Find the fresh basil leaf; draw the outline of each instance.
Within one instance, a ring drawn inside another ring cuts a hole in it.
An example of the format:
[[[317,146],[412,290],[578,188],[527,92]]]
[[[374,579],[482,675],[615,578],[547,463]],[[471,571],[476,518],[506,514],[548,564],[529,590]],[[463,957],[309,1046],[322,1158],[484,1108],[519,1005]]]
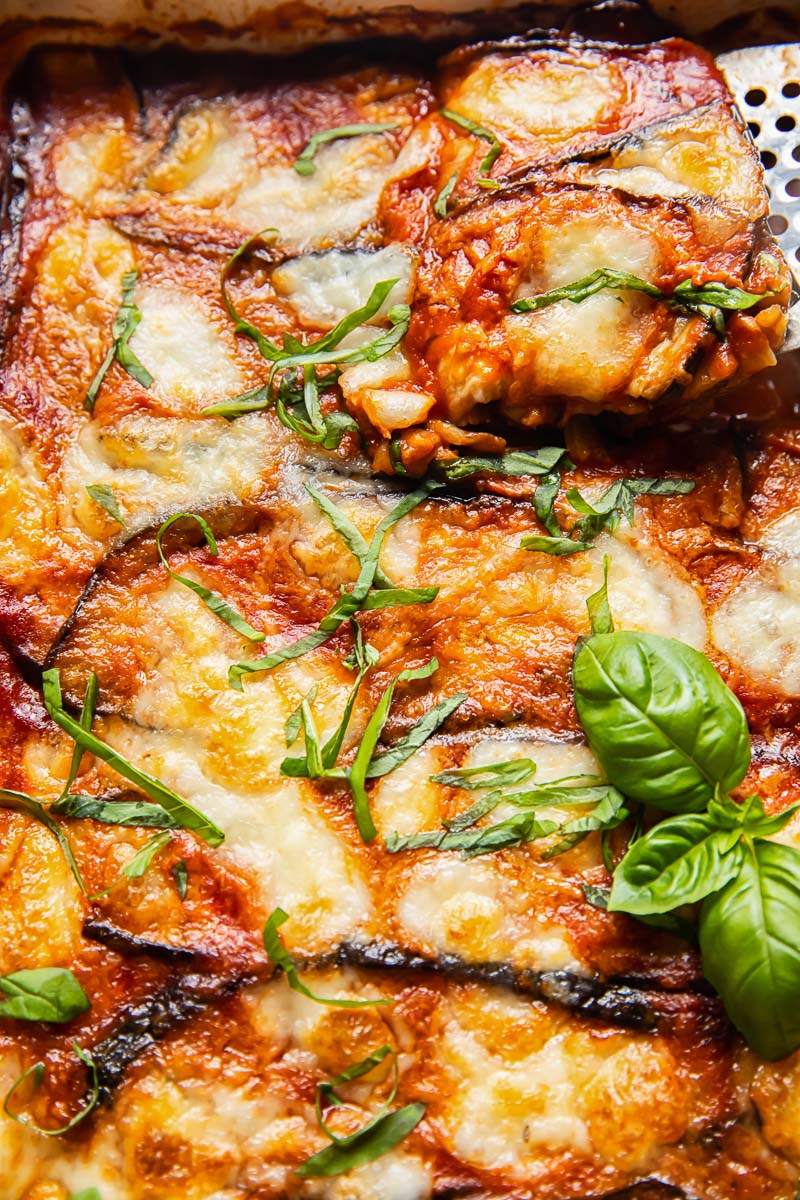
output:
[[[60,968],[36,968],[22,970],[0,977],[0,989],[8,998],[0,1001],[0,1016],[19,1019],[60,1023],[67,1022],[90,1010],[91,1006],[89,999],[71,970]]]
[[[700,920],[700,941],[704,974],[719,994],[731,1020],[754,1051],[769,1061],[780,1060],[800,1048],[800,851],[771,841],[748,841],[738,875],[703,903]]]
[[[395,833],[387,836],[385,845],[387,852],[392,853],[410,849],[432,848],[439,851],[460,850],[464,859],[520,845],[552,834],[558,830],[557,822],[549,820],[541,820],[533,813],[520,812],[489,826],[456,831],[452,829],[426,832],[402,837]]]
[[[321,997],[312,992],[300,979],[295,964],[283,945],[278,930],[289,918],[287,913],[280,908],[275,908],[267,919],[263,932],[263,941],[269,961],[283,972],[291,989],[320,1004],[331,1007],[354,1008],[381,1006],[394,1003],[392,999],[379,998],[364,1000],[355,1000]]]
[[[64,1126],[54,1129],[46,1129],[25,1118],[19,1114],[11,1111],[10,1102],[13,1095],[28,1078],[32,1078],[34,1088],[38,1088],[44,1077],[46,1068],[43,1062],[37,1062],[27,1069],[14,1083],[4,1099],[3,1111],[16,1122],[44,1136],[53,1137],[60,1136],[70,1131],[89,1115],[98,1103],[100,1093],[97,1066],[90,1052],[73,1042],[73,1049],[79,1059],[90,1070],[90,1094],[85,1104]]]
[[[650,634],[625,631],[591,636],[577,645],[573,663],[573,680],[576,711],[590,745],[610,781],[629,798],[670,812],[690,812],[705,808],[718,786],[728,792],[740,783],[750,764],[750,746],[747,725],[741,705],[705,656],[679,641]]]
[[[533,496],[534,510],[537,518],[552,537],[559,538],[561,531],[554,513],[554,504],[559,492],[561,483],[561,475],[559,471],[552,471],[541,479],[537,486]]]
[[[501,455],[463,456],[449,462],[443,463],[440,468],[448,480],[454,482],[479,473],[501,474],[518,476],[531,475],[538,476],[550,474],[556,466],[566,461],[566,449],[557,447],[544,447],[534,452],[509,451]]]
[[[629,815],[624,796],[614,788],[609,786],[606,793],[589,814],[572,819],[559,827],[558,831],[561,836],[558,842],[544,851],[542,855],[542,861],[548,861],[571,849],[586,838],[590,833],[608,830],[618,827]]]
[[[183,901],[186,897],[188,886],[188,869],[185,859],[182,859],[173,864],[172,872],[179,898]]]
[[[168,529],[178,521],[186,519],[195,521],[199,525],[209,552],[215,558],[219,553],[214,535],[207,522],[199,515],[186,512],[181,512],[166,520],[160,527],[156,535],[156,546],[161,563],[172,578],[188,588],[198,596],[206,607],[236,632],[251,642],[262,642],[266,636],[256,630],[230,605],[222,598],[209,589],[187,577],[178,574],[171,569],[163,550],[163,538]]]
[[[85,693],[83,706],[79,722],[83,730],[91,730],[96,708],[99,690],[97,677],[93,674],[89,678]],[[70,792],[78,774],[84,753],[83,747],[76,743],[74,747],[67,779],[59,800],[63,800]],[[56,811],[56,805],[52,809]]]
[[[719,794],[710,801],[708,812],[721,828],[736,828],[752,837],[767,838],[781,831],[800,808],[800,802],[796,802],[777,814],[767,815],[760,797],[754,793],[748,796],[739,804],[723,794]]]
[[[611,888],[603,887],[582,883],[581,886],[584,897],[589,904],[594,907],[603,911],[607,911],[611,893]]]
[[[331,1080],[318,1083],[316,1087],[316,1107],[318,1122],[334,1141],[346,1140],[335,1136],[326,1129],[322,1113],[322,1106],[341,1107],[345,1105],[334,1089],[342,1084],[364,1076],[373,1070],[391,1055],[397,1068],[397,1056],[389,1045],[384,1045],[363,1059],[347,1068]],[[396,1094],[396,1083],[387,1102],[390,1105]]]
[[[337,140],[363,136],[370,134],[379,134],[395,130],[401,126],[395,122],[385,122],[381,123],[363,123],[340,126],[319,132],[313,135],[305,147],[295,160],[293,166],[298,174],[305,177],[312,175],[316,170],[316,166],[313,160],[320,146]]]
[[[614,625],[608,597],[608,579],[610,564],[610,557],[605,554],[603,562],[603,582],[600,588],[588,597],[586,603],[592,631],[596,635],[614,633]]]
[[[155,855],[171,841],[171,835],[169,831],[165,831],[156,835],[137,851],[131,859],[123,866],[120,876],[105,888],[90,896],[89,900],[95,900],[107,895],[120,883],[125,879],[134,879],[141,878],[149,868]]]
[[[454,172],[445,183],[439,191],[433,201],[432,208],[435,215],[438,219],[445,219],[448,215],[448,207],[450,198],[458,180],[458,172]]]
[[[115,801],[79,794],[71,793],[62,797],[51,806],[50,813],[77,819],[93,819],[105,824],[149,828],[172,829],[179,827],[179,822],[157,803],[145,801]]]
[[[673,913],[638,915],[634,919],[651,927],[663,930],[671,935],[696,944],[697,940],[697,931],[695,926],[689,921]],[[585,898],[590,905],[603,911],[607,911],[612,889],[582,883],[582,890]]]
[[[443,117],[472,135],[489,143],[490,149],[479,165],[477,175],[478,183],[489,182],[490,184],[496,181],[486,180],[495,162],[502,152],[503,147],[495,133],[474,121],[448,108],[443,108],[439,111]]]
[[[577,541],[565,536],[527,535],[520,540],[520,548],[531,551],[546,553],[552,556],[564,556],[574,554],[589,549],[591,544],[587,542]]]
[[[368,721],[349,773],[349,781],[357,827],[364,842],[371,842],[378,835],[371,815],[366,787],[367,772],[372,762],[375,749],[388,716],[395,689],[398,683],[429,678],[438,668],[438,661],[434,657],[423,667],[401,671],[390,683]],[[392,770],[397,763],[393,761],[387,769]]]
[[[744,855],[739,830],[723,830],[705,814],[683,814],[660,822],[633,844],[615,870],[609,911],[623,911],[637,915],[666,912],[683,905],[695,903],[723,887],[739,873]]]
[[[694,490],[695,482],[690,480],[658,478],[625,478],[615,481],[594,503],[589,502],[576,487],[567,492],[567,501],[583,516],[570,532],[582,540],[590,543],[605,529],[613,532],[623,516],[631,526],[634,520],[636,498],[644,495],[665,496],[687,495]]]
[[[201,415],[208,416],[221,416],[230,421],[252,412],[261,411],[271,406],[272,402],[270,389],[264,384],[225,400],[217,402],[203,409]]]
[[[141,320],[141,313],[134,301],[135,288],[139,271],[133,270],[122,275],[122,297],[121,304],[112,324],[112,344],[94,378],[87,392],[84,402],[84,411],[93,412],[98,392],[106,374],[115,358],[127,373],[148,390],[154,381],[152,376],[141,363],[128,344],[130,338]]]
[[[341,1174],[372,1161],[387,1153],[407,1137],[425,1116],[426,1104],[416,1102],[384,1115],[364,1129],[346,1139],[341,1139],[314,1155],[296,1169],[295,1174],[303,1178],[329,1177]]]
[[[341,596],[322,620],[316,630],[286,647],[258,660],[242,662],[232,665],[229,670],[229,685],[238,690],[243,690],[242,678],[245,674],[270,670],[284,662],[296,659],[327,641],[348,620],[361,610],[373,586],[378,566],[378,558],[387,532],[406,515],[441,485],[431,481],[427,481],[407,495],[376,527],[363,559],[358,577],[352,591]]]
[[[714,310],[740,310],[750,308],[765,298],[780,294],[772,291],[760,294],[747,292],[715,281],[695,288],[690,278],[680,282],[670,294],[632,274],[609,268],[601,268],[574,282],[539,295],[517,300],[510,305],[514,313],[526,313],[540,310],[563,301],[579,304],[591,296],[605,289],[638,291],[665,303],[671,308],[701,315],[719,330],[719,322],[715,320]]]
[[[54,837],[82,893],[86,895],[87,891],[69,840],[63,831],[44,806],[27,795],[7,789],[0,788],[0,807],[24,813],[43,824]]]
[[[323,493],[308,483],[305,489],[319,509],[323,512],[340,538],[362,566],[369,550],[368,543],[347,516]],[[393,584],[380,567],[376,566],[373,583],[374,588],[394,588]]]
[[[163,808],[183,827],[191,830],[212,846],[218,846],[224,839],[224,833],[200,812],[157,779],[136,767],[74,719],[63,709],[60,685],[59,669],[51,668],[44,671],[42,676],[44,705],[52,720],[78,744],[109,765],[119,774],[138,787]]]
[[[360,611],[364,612],[380,610],[389,607],[397,607],[431,603],[439,593],[439,587],[426,587],[422,588],[384,588],[369,593],[362,604]]]
[[[366,770],[366,779],[372,779],[382,777],[403,763],[414,754],[457,708],[468,699],[467,693],[457,693],[452,696],[439,702],[426,712],[424,716],[418,720],[408,733],[389,750],[373,756]]]
[[[430,781],[447,786],[471,790],[500,787],[505,784],[516,784],[532,778],[536,771],[536,763],[527,757],[495,763],[490,763],[472,767],[452,768],[430,776]]]
[[[278,236],[278,229],[267,228],[251,236],[230,256],[223,268],[220,278],[221,294],[226,311],[235,324],[235,332],[251,338],[255,342],[262,357],[271,362],[282,356],[282,350],[256,327],[241,317],[230,298],[227,286],[227,281],[232,270],[249,251],[254,243],[268,236]],[[217,414],[227,416],[239,415],[221,412],[218,404],[202,411],[206,415]],[[242,400],[246,396],[255,400],[255,393],[260,389],[254,389],[238,399]]]
[[[285,743],[288,748],[292,746],[299,735],[303,720],[302,707],[304,702],[312,703],[316,696],[318,689],[318,684],[314,684],[309,691],[290,715],[285,724]]]
[[[121,513],[115,494],[109,486],[102,484],[86,485],[86,490],[92,500],[107,512],[110,517],[124,529],[128,529],[126,523]]]

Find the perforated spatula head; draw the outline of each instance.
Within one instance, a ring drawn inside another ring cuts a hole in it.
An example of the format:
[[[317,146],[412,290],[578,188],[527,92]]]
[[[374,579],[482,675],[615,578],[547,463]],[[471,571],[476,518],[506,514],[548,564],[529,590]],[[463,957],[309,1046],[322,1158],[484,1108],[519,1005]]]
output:
[[[717,57],[717,64],[723,73],[759,150],[765,173],[765,180],[770,196],[770,225],[799,286],[800,282],[800,43],[740,49]],[[793,306],[793,325],[797,323],[798,305]]]

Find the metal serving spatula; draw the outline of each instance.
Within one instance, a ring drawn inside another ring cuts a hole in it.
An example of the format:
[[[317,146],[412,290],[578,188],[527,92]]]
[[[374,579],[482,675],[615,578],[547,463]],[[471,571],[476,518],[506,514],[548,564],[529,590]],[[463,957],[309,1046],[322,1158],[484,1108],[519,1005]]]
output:
[[[770,195],[770,227],[791,269],[800,293],[800,43],[747,48],[720,55],[716,61],[723,74],[755,141],[764,167],[766,184]],[[784,350],[800,348],[800,301],[794,300]]]

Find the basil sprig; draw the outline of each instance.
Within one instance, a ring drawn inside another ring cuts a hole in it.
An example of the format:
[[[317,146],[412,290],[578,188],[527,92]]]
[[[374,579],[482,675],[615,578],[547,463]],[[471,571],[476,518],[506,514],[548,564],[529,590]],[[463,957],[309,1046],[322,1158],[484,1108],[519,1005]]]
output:
[[[313,1155],[296,1169],[295,1174],[303,1178],[331,1177],[346,1172],[380,1157],[402,1141],[416,1126],[425,1114],[426,1105],[417,1101],[392,1112],[388,1111],[396,1096],[399,1082],[399,1073],[396,1053],[386,1044],[360,1061],[352,1065],[329,1081],[317,1083],[315,1106],[318,1123],[332,1144]],[[334,1088],[366,1075],[390,1055],[393,1061],[394,1077],[389,1095],[377,1114],[354,1133],[341,1137],[332,1132],[324,1119],[323,1108],[346,1107],[346,1102],[339,1097]]]
[[[154,381],[153,377],[143,365],[129,346],[129,340],[141,320],[141,312],[134,301],[135,288],[139,271],[133,270],[122,275],[122,297],[121,304],[112,324],[112,343],[87,392],[84,402],[84,409],[89,412],[93,411],[98,392],[106,374],[115,358],[126,372],[146,389],[150,388]]]
[[[179,827],[179,822],[157,803],[146,801],[133,801],[111,800],[74,793],[69,793],[50,806],[50,812],[76,819],[92,819],[104,824],[149,828],[174,829]]]
[[[393,999],[381,998],[372,998],[364,1000],[354,1000],[320,996],[313,992],[300,980],[296,965],[283,945],[278,930],[289,918],[288,914],[278,906],[268,917],[263,930],[263,940],[268,959],[273,965],[282,970],[291,989],[311,1000],[324,1006],[356,1009],[365,1007],[382,1006],[394,1003]]]
[[[401,126],[396,122],[383,122],[379,123],[359,123],[334,127],[314,134],[305,147],[295,160],[292,166],[299,175],[306,177],[315,173],[316,166],[313,160],[319,147],[325,144],[340,140],[372,134],[379,134],[396,130]]]
[[[86,485],[86,490],[93,501],[106,511],[111,518],[124,529],[128,528],[122,515],[114,492],[108,485],[100,484]]]
[[[333,387],[339,380],[338,368],[322,378],[318,378],[316,367],[305,364],[303,368],[303,385],[301,390],[294,385],[288,375],[284,377],[275,399],[275,412],[282,424],[311,444],[315,444],[326,450],[337,450],[346,433],[359,434],[360,428],[355,419],[339,408],[329,412],[323,412],[319,400],[320,389]],[[266,399],[267,391],[266,386],[258,392]],[[253,411],[252,404],[249,411]]]
[[[599,268],[591,274],[571,283],[538,295],[520,299],[511,303],[511,310],[516,313],[527,313],[541,310],[563,301],[579,304],[591,296],[605,289],[638,291],[664,303],[670,308],[701,316],[711,324],[718,336],[723,337],[725,333],[724,312],[746,310],[763,300],[780,294],[775,291],[753,293],[715,281],[695,286],[690,278],[683,280],[669,293],[632,274],[610,268]]]
[[[419,488],[405,496],[377,526],[365,550],[352,536],[346,543],[359,559],[360,571],[352,590],[343,593],[322,620],[316,630],[281,649],[256,660],[240,662],[232,665],[229,670],[229,685],[238,690],[243,690],[242,677],[247,674],[270,670],[284,662],[296,659],[323,644],[358,612],[378,608],[431,602],[438,592],[437,588],[375,590],[375,581],[379,570],[378,559],[385,537],[389,530],[441,485],[433,481],[425,481]],[[323,506],[323,511],[330,517],[329,508]],[[342,527],[346,518],[340,513]]]
[[[88,997],[71,970],[63,968],[34,968],[25,969],[0,977],[0,989],[7,998],[0,1001],[0,1017],[59,1023],[67,1022],[90,1010],[91,1005]]]
[[[74,740],[77,746],[105,762],[119,774],[138,787],[172,816],[180,826],[191,830],[213,847],[224,841],[224,833],[198,810],[153,776],[130,763],[127,759],[105,743],[80,722],[75,720],[63,707],[60,683],[60,671],[54,667],[43,672],[43,698],[48,713],[58,726]]]
[[[8,789],[0,789],[0,807],[23,813],[45,826],[55,839],[82,893],[86,896],[87,890],[70,842],[63,830],[50,814],[49,810],[40,802],[25,794]]]
[[[45,1063],[38,1061],[24,1071],[14,1083],[5,1097],[3,1108],[4,1113],[18,1123],[44,1136],[53,1137],[60,1136],[72,1130],[92,1112],[99,1100],[100,1090],[97,1066],[89,1050],[80,1047],[77,1043],[73,1042],[73,1049],[80,1061],[90,1070],[90,1086],[89,1095],[85,1103],[65,1125],[55,1129],[46,1129],[18,1113],[11,1110],[10,1103],[12,1097],[28,1078],[32,1078],[33,1088],[39,1088],[46,1072]]]
[[[742,707],[704,655],[672,639],[627,631],[615,632],[607,608],[595,594],[596,632],[576,646],[573,667],[574,700],[581,724],[611,783],[630,798],[672,815],[633,841],[614,872],[607,910],[625,912],[652,923],[676,919],[673,910],[700,902],[699,937],[704,972],[719,994],[731,1019],[755,1051],[768,1060],[780,1059],[800,1047],[800,850],[766,840],[785,826],[800,804],[771,817],[754,794],[738,804],[727,794],[742,782],[750,763],[749,735]]]
[[[161,563],[172,578],[188,588],[196,594],[207,608],[244,638],[255,643],[261,642],[266,638],[264,634],[256,630],[229,604],[221,597],[206,587],[185,576],[178,574],[171,569],[163,549],[163,538],[168,529],[178,521],[187,519],[195,521],[199,525],[209,552],[215,558],[218,554],[218,547],[213,533],[207,522],[199,515],[186,512],[181,512],[166,520],[160,527],[156,535],[156,546]]]
[[[647,495],[660,496],[686,495],[693,491],[696,483],[690,480],[661,478],[624,478],[611,484],[596,501],[591,502],[575,487],[566,492],[566,498],[576,512],[582,514],[569,530],[561,530],[553,508],[559,489],[559,476],[554,472],[539,484],[534,495],[534,507],[537,517],[548,531],[548,535],[528,535],[520,541],[521,548],[557,556],[568,555],[587,550],[602,531],[614,532],[623,517],[633,526],[636,497]]]

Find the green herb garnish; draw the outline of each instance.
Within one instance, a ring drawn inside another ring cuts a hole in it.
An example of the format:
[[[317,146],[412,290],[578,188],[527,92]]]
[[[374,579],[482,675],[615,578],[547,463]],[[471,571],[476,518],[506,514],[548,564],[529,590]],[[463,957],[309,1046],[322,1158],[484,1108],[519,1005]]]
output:
[[[63,796],[51,806],[50,812],[76,819],[93,819],[105,824],[149,828],[174,829],[179,827],[179,822],[157,803],[146,801],[125,801],[105,800],[101,797],[94,797],[81,794],[71,793]]]
[[[87,891],[69,840],[59,825],[50,815],[49,811],[39,802],[25,794],[10,790],[0,788],[0,807],[23,813],[44,825],[55,839],[81,891],[85,896]]]
[[[146,389],[150,388],[154,381],[152,375],[141,363],[129,346],[129,340],[141,320],[141,313],[133,299],[139,271],[133,270],[122,275],[122,302],[112,325],[112,343],[87,392],[84,402],[84,409],[89,412],[93,411],[98,392],[106,374],[115,358],[126,372]]]
[[[8,997],[0,1002],[0,1017],[59,1023],[67,1022],[90,1010],[91,1006],[89,999],[71,970],[60,968],[35,968],[22,970],[0,977],[0,990]]]
[[[243,690],[242,677],[246,674],[270,670],[284,662],[298,658],[321,645],[337,632],[343,623],[367,607],[378,569],[378,559],[384,539],[389,530],[441,485],[429,480],[407,496],[378,524],[360,561],[361,569],[352,590],[341,596],[322,620],[316,630],[286,647],[260,659],[234,664],[229,670],[229,684],[238,690]],[[430,602],[437,594],[438,588],[405,590],[391,589],[389,603],[397,605]]]
[[[107,512],[109,516],[123,528],[128,529],[113,491],[109,486],[102,484],[87,485],[86,490],[92,500]]]
[[[3,1111],[16,1122],[42,1135],[50,1137],[60,1136],[70,1131],[89,1115],[98,1103],[100,1091],[97,1067],[90,1052],[73,1043],[73,1048],[80,1061],[89,1068],[91,1081],[89,1098],[83,1107],[62,1127],[55,1129],[46,1129],[25,1118],[19,1114],[11,1111],[10,1102],[13,1095],[28,1078],[32,1078],[34,1088],[38,1088],[44,1077],[46,1068],[44,1063],[40,1061],[28,1068],[14,1083],[4,1099]]]
[[[121,875],[107,887],[89,897],[92,901],[98,899],[108,894],[120,883],[126,879],[137,879],[142,877],[149,868],[154,858],[171,840],[171,835],[169,831],[163,831],[157,834],[135,853],[133,857],[122,867]]]
[[[266,636],[256,630],[230,605],[226,601],[209,589],[187,577],[175,573],[170,567],[163,550],[163,538],[168,529],[179,520],[187,519],[195,521],[199,525],[210,554],[216,557],[218,553],[218,547],[213,533],[207,522],[201,516],[183,511],[163,522],[156,535],[156,544],[160,561],[171,577],[194,592],[208,609],[243,637],[252,642],[262,642]]]
[[[181,859],[172,865],[172,874],[175,882],[178,895],[181,901],[185,900],[188,888],[188,869],[185,859]]]
[[[480,163],[478,168],[477,181],[480,186],[491,188],[499,186],[497,182],[488,178],[495,162],[502,152],[503,147],[496,135],[492,131],[472,120],[447,108],[442,108],[439,113],[449,121],[472,135],[489,143],[490,149]]]
[[[441,464],[440,469],[448,481],[455,482],[479,473],[503,474],[517,476],[528,475],[541,476],[550,474],[556,466],[567,461],[566,449],[558,447],[544,447],[534,452],[509,451],[501,455],[463,456],[451,461]]]
[[[399,1076],[396,1053],[387,1044],[327,1082],[317,1084],[315,1108],[319,1125],[332,1144],[309,1158],[295,1171],[302,1178],[330,1177],[344,1173],[380,1157],[402,1141],[416,1126],[425,1114],[427,1105],[417,1102],[391,1112],[387,1111],[397,1095]],[[336,1092],[334,1088],[363,1076],[380,1064],[391,1053],[393,1061],[394,1079],[390,1094],[378,1113],[362,1127],[349,1135],[340,1137],[333,1133],[325,1121],[323,1108],[343,1107],[345,1103]]]
[[[299,174],[306,177],[315,173],[316,166],[313,160],[320,146],[342,139],[364,136],[370,134],[379,134],[396,130],[401,126],[396,122],[384,122],[382,123],[368,123],[339,126],[314,134],[293,164],[295,171]]]
[[[514,313],[526,313],[540,310],[563,301],[579,304],[591,296],[605,289],[638,291],[665,303],[668,307],[701,316],[712,325],[718,336],[725,337],[724,312],[749,309],[765,298],[776,296],[780,292],[753,293],[715,281],[695,286],[690,278],[683,280],[669,294],[635,275],[609,268],[600,268],[589,275],[574,282],[538,295],[517,300],[510,305]]]
[[[51,718],[82,748],[108,764],[119,774],[138,787],[172,816],[180,826],[190,829],[212,846],[218,846],[224,839],[224,833],[200,812],[156,778],[136,767],[71,716],[63,707],[60,684],[60,673],[58,669],[51,668],[43,672],[43,694],[45,706]],[[58,829],[49,816],[48,821]],[[59,829],[57,836],[64,837]]]
[[[433,211],[437,218],[442,219],[446,218],[448,214],[448,210],[449,200],[458,180],[458,172],[454,172],[449,178],[437,194],[432,205]]]
[[[280,908],[275,908],[265,923],[263,934],[263,941],[269,961],[275,966],[283,971],[291,989],[320,1004],[331,1007],[352,1008],[370,1007],[395,1003],[392,999],[379,998],[363,1000],[356,1000],[322,997],[315,994],[300,980],[296,966],[283,945],[278,930],[289,918],[287,913]]]

